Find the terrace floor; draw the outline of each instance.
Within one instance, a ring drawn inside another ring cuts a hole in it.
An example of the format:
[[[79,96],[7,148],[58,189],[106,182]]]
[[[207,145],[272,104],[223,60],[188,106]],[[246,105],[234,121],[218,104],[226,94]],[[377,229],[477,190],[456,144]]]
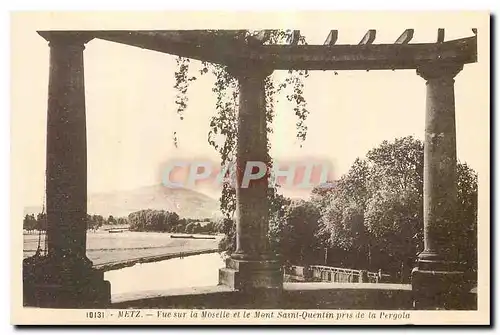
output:
[[[395,310],[414,310],[411,284],[361,283],[337,283],[309,282],[307,283],[284,283],[282,292],[257,292],[247,293],[233,290],[222,285],[183,289],[178,289],[158,291],[147,291],[123,294],[113,295],[111,308],[153,308],[226,309],[255,308],[262,309],[356,309]],[[470,310],[477,310],[477,294],[471,291],[463,303],[463,309]]]
[[[184,289],[157,291],[147,291],[116,295],[112,295],[112,308],[253,308],[308,309],[388,309],[405,310],[412,309],[412,294],[411,285],[395,284],[349,283],[316,283],[284,283],[282,292],[264,292],[260,294],[240,292],[221,285]]]

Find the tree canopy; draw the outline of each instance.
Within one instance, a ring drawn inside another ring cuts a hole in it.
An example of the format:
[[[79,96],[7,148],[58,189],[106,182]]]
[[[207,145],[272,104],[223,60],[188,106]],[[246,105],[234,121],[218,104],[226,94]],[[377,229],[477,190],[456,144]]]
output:
[[[399,281],[408,282],[410,273],[415,264],[418,253],[423,250],[423,142],[410,136],[390,141],[385,141],[367,153],[365,158],[356,159],[347,173],[339,179],[313,189],[309,200],[292,200],[277,193],[270,203],[269,235],[271,246],[284,262],[298,265],[319,264],[375,271],[381,270],[385,273],[391,273]],[[454,260],[466,264],[468,269],[474,271],[477,267],[477,174],[465,164],[457,163],[457,185],[458,189],[456,215],[452,226],[448,227],[445,235],[451,248],[442,251]],[[226,218],[224,223],[226,238],[220,246],[222,250],[234,251],[234,222]]]
[[[397,272],[406,280],[415,262],[417,254],[423,250],[423,143],[412,136],[396,139],[392,142],[385,141],[379,146],[369,151],[364,159],[357,159],[347,174],[338,181],[334,190],[327,195],[326,206],[322,209],[321,226],[330,236],[329,247],[350,253],[347,263],[363,265],[373,270],[380,268],[388,271]],[[453,226],[446,228],[447,245],[454,246],[449,250],[442,250],[456,260],[469,264],[469,268],[475,268],[477,242],[475,233],[477,228],[477,175],[465,164],[457,163],[458,184],[458,202]]]

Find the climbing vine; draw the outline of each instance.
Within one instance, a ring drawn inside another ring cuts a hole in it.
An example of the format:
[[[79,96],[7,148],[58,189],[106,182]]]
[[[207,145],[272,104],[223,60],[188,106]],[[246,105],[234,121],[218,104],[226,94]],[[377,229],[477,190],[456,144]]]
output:
[[[202,67],[198,74],[203,75],[211,72],[215,78],[214,85],[212,89],[216,96],[216,114],[210,119],[210,129],[208,135],[208,143],[220,154],[222,167],[233,163],[235,159],[237,139],[238,87],[238,80],[230,75],[224,66],[206,62],[202,62]],[[296,127],[296,136],[301,144],[306,139],[307,131],[306,119],[309,113],[304,95],[304,84],[303,79],[309,75],[307,70],[288,70],[287,76],[283,82],[276,84],[270,76],[265,79],[266,119],[266,127],[269,134],[273,132],[272,124],[275,116],[275,105],[281,93],[285,91],[287,100],[294,104],[293,110],[297,118]],[[180,119],[184,119],[184,112],[187,107],[188,99],[187,94],[189,83],[198,77],[188,75],[190,62],[188,58],[177,57],[177,69],[175,76],[176,81],[174,87],[177,91],[175,102],[177,106],[177,113]],[[236,36],[250,40],[257,38],[264,41],[263,44],[306,44],[304,36],[297,36],[293,30],[269,30],[254,33],[247,31],[244,36]],[[232,218],[236,209],[235,189],[231,182],[230,177],[223,184],[222,195],[220,199],[221,210],[227,218]],[[268,196],[272,202],[276,194],[276,188],[269,188]],[[174,146],[178,146],[177,132],[174,132]],[[272,158],[268,156],[268,164],[272,165]],[[268,149],[272,146],[268,140]]]
[[[197,79],[195,76],[188,77],[190,58],[178,57],[176,60],[177,66],[177,70],[175,73],[175,79],[176,79],[174,87],[177,91],[175,99],[175,103],[177,107],[176,111],[181,121],[184,119],[184,110],[187,108],[188,98],[187,94],[189,83]],[[177,147],[178,143],[177,133],[175,131],[173,134],[174,145]]]

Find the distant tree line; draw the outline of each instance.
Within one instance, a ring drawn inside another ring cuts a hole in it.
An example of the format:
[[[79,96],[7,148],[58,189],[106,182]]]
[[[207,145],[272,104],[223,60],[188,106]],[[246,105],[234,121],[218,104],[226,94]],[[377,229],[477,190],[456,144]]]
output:
[[[87,214],[87,230],[96,231],[105,226],[110,226],[129,227],[130,231],[153,232],[187,233],[192,234],[216,234],[221,232],[215,220],[208,218],[197,219],[193,218],[180,218],[177,213],[163,210],[154,210],[148,209],[134,212],[125,217],[116,217],[109,215],[107,219],[101,215],[95,215]],[[23,224],[23,229],[30,233],[37,231],[46,231],[46,214],[39,213],[38,215],[32,214],[27,214],[24,219]]]
[[[46,229],[46,214],[44,213],[40,213],[35,216],[35,214],[29,214],[25,215],[23,222],[23,229],[27,231],[29,233],[31,233],[35,231],[45,231]]]
[[[209,218],[200,219],[186,218],[180,218],[177,213],[163,210],[154,210],[148,209],[134,212],[130,214],[127,219],[129,224],[130,230],[135,231],[167,232],[172,233],[205,234],[215,234],[221,232],[215,222],[215,221]]]
[[[93,215],[87,214],[87,229],[90,230],[95,231],[99,229],[104,226],[117,226],[124,227],[128,226],[128,221],[126,217],[114,217],[113,215],[109,215],[107,219],[105,218],[101,215]]]

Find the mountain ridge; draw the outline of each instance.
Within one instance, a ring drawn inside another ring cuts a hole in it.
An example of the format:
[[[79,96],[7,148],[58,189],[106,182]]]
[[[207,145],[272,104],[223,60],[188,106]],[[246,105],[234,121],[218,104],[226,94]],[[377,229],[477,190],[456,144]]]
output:
[[[136,211],[145,209],[160,210],[165,210],[175,212],[181,217],[188,218],[210,218],[220,216],[219,205],[218,201],[200,192],[185,188],[171,188],[167,187],[161,185],[150,185],[128,190],[124,190],[92,193],[88,195],[87,213],[106,216],[112,215],[118,217],[122,217]],[[39,214],[42,210],[42,206],[27,206],[24,210],[24,215],[29,214]]]

